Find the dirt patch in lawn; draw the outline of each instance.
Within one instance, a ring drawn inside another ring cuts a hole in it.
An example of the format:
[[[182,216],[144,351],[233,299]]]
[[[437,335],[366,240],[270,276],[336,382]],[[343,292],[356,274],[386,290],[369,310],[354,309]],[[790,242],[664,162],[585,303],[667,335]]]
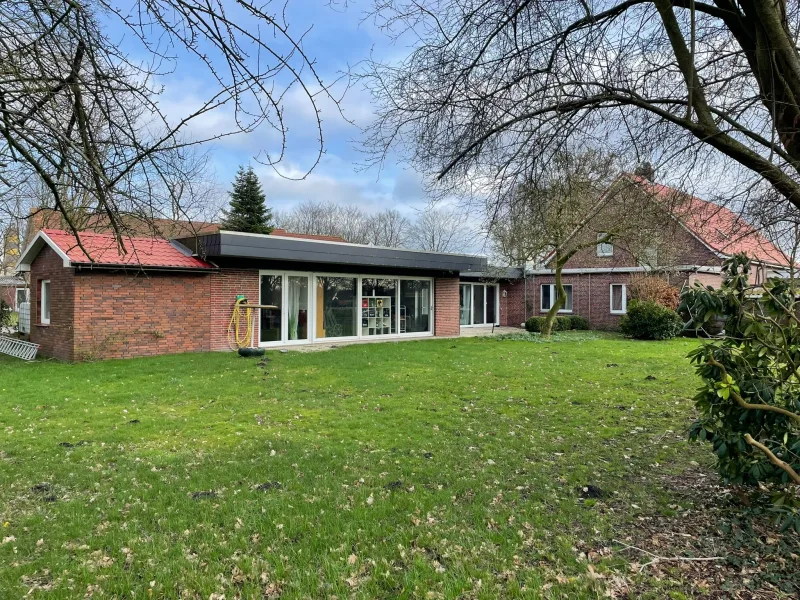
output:
[[[662,476],[661,484],[675,499],[669,515],[638,515],[628,528],[620,530],[614,544],[617,552],[631,561],[627,593],[629,598],[658,597],[665,592],[676,598],[688,597],[752,599],[800,598],[800,580],[796,577],[800,566],[800,537],[793,533],[781,534],[774,524],[764,498],[743,489],[721,485],[716,474],[699,470],[678,475]],[[664,587],[658,591],[653,589],[654,580]]]

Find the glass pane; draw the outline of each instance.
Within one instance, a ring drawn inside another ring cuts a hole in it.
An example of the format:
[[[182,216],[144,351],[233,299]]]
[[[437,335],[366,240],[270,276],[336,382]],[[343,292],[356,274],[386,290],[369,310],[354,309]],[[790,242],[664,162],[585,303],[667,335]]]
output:
[[[612,302],[611,311],[622,311],[622,285],[611,285],[612,293]]]
[[[288,340],[308,340],[308,308],[309,304],[308,289],[308,276],[287,276],[287,304]]]
[[[398,280],[392,279],[385,279],[363,278],[362,283],[362,301],[361,334],[366,336],[394,334],[396,330],[397,309],[396,305],[397,297]]]
[[[545,311],[551,309],[551,302],[550,298],[553,285],[541,285],[541,309]]]
[[[50,321],[50,282],[48,281],[42,283],[42,297],[41,301],[42,311],[42,320],[46,321]]]
[[[493,324],[497,322],[496,313],[496,286],[492,285],[486,285],[486,323]]]
[[[471,294],[472,286],[468,284],[462,284],[460,287],[460,325],[471,325]]]
[[[427,280],[400,280],[400,333],[425,332],[430,332],[430,302],[431,282]]]
[[[329,277],[317,277],[316,306],[316,338],[357,336],[357,316],[356,297],[357,279],[344,277]]]
[[[564,306],[562,310],[568,311],[572,311],[573,307],[572,285],[564,285],[565,292],[566,296],[566,300]]]
[[[484,285],[473,285],[473,324],[484,324]]]
[[[260,304],[268,308],[260,308],[260,335],[259,340],[262,342],[272,342],[281,341],[281,318],[282,296],[282,275],[261,275],[261,293]]]

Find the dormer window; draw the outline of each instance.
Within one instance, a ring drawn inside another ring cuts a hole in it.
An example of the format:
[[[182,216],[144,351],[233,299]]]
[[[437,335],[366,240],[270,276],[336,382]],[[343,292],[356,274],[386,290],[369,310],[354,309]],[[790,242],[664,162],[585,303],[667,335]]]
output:
[[[609,241],[601,242],[608,234],[605,232],[601,232],[597,234],[598,245],[597,243],[597,257],[608,257],[613,256],[614,252],[614,248],[613,244]]]

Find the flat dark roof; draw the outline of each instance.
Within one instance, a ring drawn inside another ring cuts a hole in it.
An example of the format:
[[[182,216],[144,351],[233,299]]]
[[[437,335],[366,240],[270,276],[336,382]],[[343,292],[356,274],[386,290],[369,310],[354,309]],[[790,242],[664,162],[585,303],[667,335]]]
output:
[[[498,267],[490,265],[483,270],[469,271],[462,271],[459,276],[463,279],[476,279],[489,281],[498,280],[509,280],[522,279],[524,274],[523,269],[516,267]]]
[[[483,271],[488,266],[486,257],[460,254],[429,252],[326,241],[300,239],[277,236],[225,231],[177,240],[200,256],[211,260],[223,256],[229,264],[233,258],[284,261],[333,265],[396,268],[444,272]]]

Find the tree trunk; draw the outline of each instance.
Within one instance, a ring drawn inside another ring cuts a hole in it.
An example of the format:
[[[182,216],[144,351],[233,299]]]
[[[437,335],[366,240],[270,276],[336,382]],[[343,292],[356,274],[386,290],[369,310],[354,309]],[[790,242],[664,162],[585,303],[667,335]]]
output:
[[[562,281],[562,272],[564,265],[575,252],[570,252],[565,256],[561,256],[560,252],[556,252],[555,263],[555,283],[556,297],[546,315],[541,330],[541,336],[545,338],[551,337],[552,329],[559,311],[565,306],[566,296]]]

